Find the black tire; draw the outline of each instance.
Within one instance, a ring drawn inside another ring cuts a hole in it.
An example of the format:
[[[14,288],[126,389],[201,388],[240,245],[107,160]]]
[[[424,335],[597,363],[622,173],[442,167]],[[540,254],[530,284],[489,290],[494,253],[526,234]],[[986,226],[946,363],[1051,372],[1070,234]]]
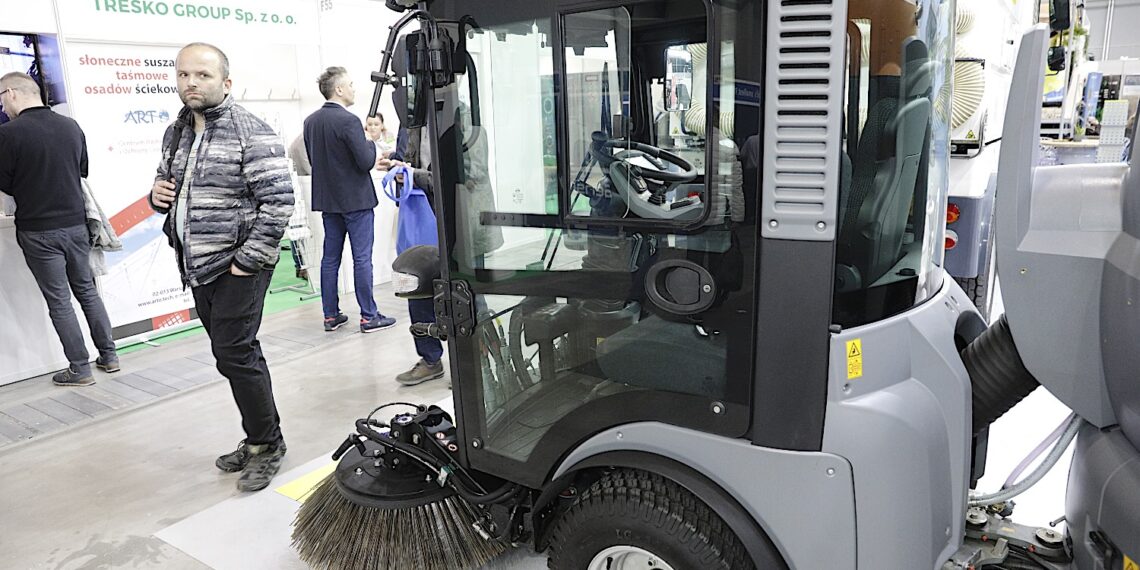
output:
[[[955,278],[955,279],[973,302],[980,313],[984,321],[988,324],[990,321],[990,314],[992,310],[992,290],[989,274],[990,272],[988,268],[986,273],[982,274],[975,278]]]
[[[548,565],[551,570],[584,570],[597,555],[612,546],[633,546],[649,552],[676,570],[699,569],[747,570],[755,568],[741,541],[712,509],[681,486],[656,474],[630,469],[620,469],[606,474],[582,493],[574,505],[560,517],[553,530]]]
[[[995,252],[996,248],[994,226],[996,217],[992,211],[988,228],[989,234],[987,244],[986,257],[982,272],[975,278],[954,278],[974,303],[986,323],[990,323],[993,304],[992,291],[996,278],[996,257]]]

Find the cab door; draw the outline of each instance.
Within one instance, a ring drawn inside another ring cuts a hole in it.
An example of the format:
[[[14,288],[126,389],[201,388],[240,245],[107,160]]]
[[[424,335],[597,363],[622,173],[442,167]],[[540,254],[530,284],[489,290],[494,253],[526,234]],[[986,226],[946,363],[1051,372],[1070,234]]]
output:
[[[730,9],[699,0],[657,0],[646,2],[590,3],[587,11],[561,2],[438,2],[433,12],[454,20],[472,14],[479,27],[465,27],[458,82],[432,92],[436,111],[429,121],[445,276],[437,289],[437,312],[452,331],[448,347],[459,422],[468,464],[479,470],[540,487],[557,461],[576,443],[601,430],[630,422],[657,421],[732,437],[743,437],[750,427],[756,340],[757,211],[758,164],[746,155],[759,146],[761,57],[741,55],[740,46],[759,46],[759,3],[735,2]]]

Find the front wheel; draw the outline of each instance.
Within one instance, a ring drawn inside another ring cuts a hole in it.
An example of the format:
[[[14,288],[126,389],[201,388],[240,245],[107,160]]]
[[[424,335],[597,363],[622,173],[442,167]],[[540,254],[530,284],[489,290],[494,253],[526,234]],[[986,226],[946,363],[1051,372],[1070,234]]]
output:
[[[695,568],[733,570],[755,568],[741,542],[717,514],[683,487],[659,475],[631,469],[621,469],[607,473],[587,489],[570,509],[561,516],[553,531],[548,568],[555,570],[691,569]]]

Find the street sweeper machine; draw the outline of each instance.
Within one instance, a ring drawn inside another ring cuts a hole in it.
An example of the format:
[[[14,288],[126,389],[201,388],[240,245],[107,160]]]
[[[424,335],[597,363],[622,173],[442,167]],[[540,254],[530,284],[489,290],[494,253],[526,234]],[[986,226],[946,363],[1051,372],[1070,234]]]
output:
[[[1006,315],[989,327],[943,265],[950,143],[955,2],[943,0],[443,0],[387,3],[402,17],[392,28],[371,107],[387,88],[428,142],[439,247],[412,247],[394,263],[400,294],[434,299],[437,323],[413,324],[413,333],[447,338],[454,408],[396,402],[367,411],[334,455],[338,467],[304,502],[294,526],[294,546],[313,568],[475,569],[512,547],[545,552],[553,569],[891,569],[1054,568],[1132,570],[1140,557],[1140,179],[1126,164],[1035,167],[1047,31],[1033,28],[1021,40],[1001,150],[996,240]],[[1041,383],[1074,411],[1041,448],[1041,464],[1000,491],[974,490],[986,461],[986,427]],[[1010,520],[1011,498],[1035,482],[1075,438],[1063,526],[1035,529]]]

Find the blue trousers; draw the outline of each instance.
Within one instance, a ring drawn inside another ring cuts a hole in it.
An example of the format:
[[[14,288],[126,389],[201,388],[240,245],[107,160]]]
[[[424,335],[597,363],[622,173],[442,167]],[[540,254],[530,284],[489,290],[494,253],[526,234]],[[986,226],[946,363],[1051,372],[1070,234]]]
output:
[[[344,213],[322,213],[324,231],[323,256],[321,262],[321,292],[324,318],[330,318],[339,314],[338,276],[346,234],[349,239],[352,252],[355,295],[359,306],[361,319],[370,320],[377,316],[377,306],[372,292],[373,282],[373,271],[372,256],[374,240],[374,211],[370,209]]]
[[[412,323],[435,323],[434,303],[432,298],[408,300],[409,312]],[[443,347],[440,340],[433,338],[426,338],[414,337],[415,344],[417,353],[428,363],[433,364],[441,360],[443,353]]]

